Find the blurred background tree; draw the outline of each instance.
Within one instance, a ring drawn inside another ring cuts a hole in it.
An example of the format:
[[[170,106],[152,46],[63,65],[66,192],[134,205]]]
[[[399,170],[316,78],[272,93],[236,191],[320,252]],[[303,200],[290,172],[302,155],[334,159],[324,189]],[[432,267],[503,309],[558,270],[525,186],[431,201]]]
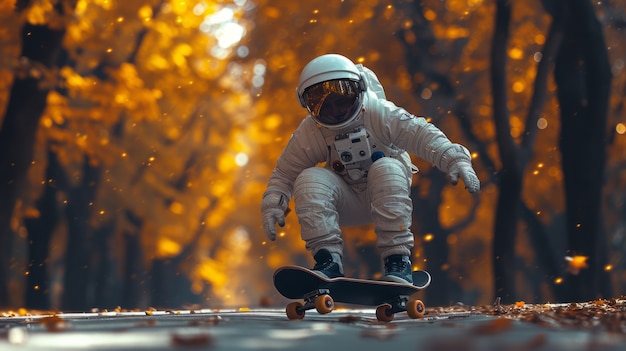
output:
[[[165,0],[119,1],[1,1],[0,116],[0,306],[72,310],[123,307],[237,306],[281,301],[270,283],[273,270],[284,263],[312,264],[299,237],[297,219],[290,215],[278,242],[265,242],[260,222],[259,201],[275,161],[304,114],[293,94],[301,68],[317,54],[339,52],[375,70],[390,100],[418,115],[426,115],[454,140],[469,146],[484,189],[477,197],[449,185],[443,174],[421,160],[414,160],[421,170],[414,182],[415,267],[430,270],[435,280],[424,296],[429,305],[490,303],[495,297],[532,302],[585,299],[617,295],[626,284],[624,252],[625,122],[623,118],[626,48],[622,47],[626,9],[619,1],[569,3],[565,0],[543,10],[539,1],[522,2],[466,0],[292,2],[259,0],[172,2]],[[376,275],[380,267],[371,227],[346,228],[346,268],[349,274],[364,277]],[[561,131],[587,102],[594,108],[574,132],[588,136],[586,147],[577,133],[571,142]],[[597,96],[567,95],[564,87],[576,85]],[[593,177],[570,182],[567,174],[595,170]],[[563,257],[579,255],[589,260],[575,267]],[[596,282],[585,291],[570,289],[591,279]],[[593,187],[570,186],[593,181]],[[568,23],[583,23],[587,26],[568,27]],[[584,241],[575,240],[584,228]],[[591,119],[597,131],[591,138]]]

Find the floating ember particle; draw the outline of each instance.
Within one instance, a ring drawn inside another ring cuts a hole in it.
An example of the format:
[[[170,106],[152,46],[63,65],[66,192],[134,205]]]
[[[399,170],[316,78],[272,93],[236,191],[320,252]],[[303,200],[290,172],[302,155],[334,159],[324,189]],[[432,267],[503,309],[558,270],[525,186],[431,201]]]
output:
[[[567,271],[572,274],[575,275],[579,274],[580,270],[588,267],[587,261],[588,257],[586,256],[577,255],[575,256],[565,256],[565,259],[568,263]]]

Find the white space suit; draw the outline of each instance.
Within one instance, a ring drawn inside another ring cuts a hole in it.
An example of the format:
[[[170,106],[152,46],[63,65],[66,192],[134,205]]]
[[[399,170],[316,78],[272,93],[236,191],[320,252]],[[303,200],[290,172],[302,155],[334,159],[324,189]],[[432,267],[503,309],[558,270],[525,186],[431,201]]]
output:
[[[383,259],[394,256],[408,261],[413,245],[413,235],[410,230],[412,210],[410,191],[412,174],[418,170],[412,165],[408,152],[436,165],[440,170],[449,174],[454,183],[461,177],[470,192],[478,192],[480,185],[472,166],[469,151],[459,144],[454,144],[437,128],[422,117],[416,117],[386,99],[376,77],[372,72],[342,56],[331,54],[318,57],[306,66],[302,73],[297,93],[301,104],[309,110],[309,114],[294,132],[278,160],[263,198],[262,208],[266,233],[272,241],[276,237],[275,224],[284,225],[284,215],[290,198],[294,197],[302,238],[314,256],[321,250],[330,252],[342,275],[341,258],[343,246],[340,226],[373,223],[377,237],[377,246]],[[349,103],[339,104],[340,112],[327,107],[332,95],[350,95]],[[307,88],[327,84],[316,93],[306,94]],[[348,80],[353,83],[349,87],[344,84],[326,85],[330,82],[344,82]]]

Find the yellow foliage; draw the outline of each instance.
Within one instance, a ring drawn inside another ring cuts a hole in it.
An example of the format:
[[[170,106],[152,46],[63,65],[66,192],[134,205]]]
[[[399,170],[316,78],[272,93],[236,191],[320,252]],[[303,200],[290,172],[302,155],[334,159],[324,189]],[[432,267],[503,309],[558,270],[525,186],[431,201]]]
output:
[[[184,214],[185,210],[185,205],[177,201],[173,201],[170,205],[170,211],[175,214],[180,215]]]
[[[93,3],[101,7],[105,10],[111,10],[114,5],[114,4],[113,0],[94,0]]]
[[[200,209],[205,209],[209,207],[210,203],[211,203],[209,198],[206,196],[199,196],[196,202],[196,206]]]
[[[156,253],[157,257],[171,257],[177,255],[181,249],[181,245],[177,242],[169,238],[165,237],[158,238],[157,247],[157,251]]]
[[[5,13],[13,11],[15,8],[15,6],[16,0],[0,0],[0,12],[5,12]]]
[[[187,57],[191,55],[193,50],[191,46],[187,44],[183,43],[180,44],[176,46],[175,46],[171,53],[172,59],[175,65],[180,66],[178,67],[186,66],[187,61]]]
[[[151,6],[147,5],[142,5],[137,12],[137,15],[139,19],[143,21],[147,21],[151,19],[153,16],[153,11]]]
[[[26,16],[28,22],[34,25],[43,25],[47,24],[54,12],[54,7],[53,3],[49,0],[42,0],[37,2],[35,6],[30,6],[27,11]]]
[[[218,171],[223,174],[228,174],[233,172],[237,167],[236,162],[235,164],[235,159],[231,153],[229,152],[223,152],[225,153],[221,153],[218,157]]]
[[[272,269],[276,269],[281,266],[289,264],[289,260],[290,258],[288,256],[281,252],[273,252],[269,253],[266,260],[266,264]]]
[[[281,126],[282,122],[282,118],[279,114],[273,113],[263,119],[263,126],[267,129],[273,130]]]
[[[219,208],[216,208],[216,209],[210,212],[206,220],[207,227],[210,228],[219,228],[224,222],[226,218],[227,213],[226,213]]]
[[[524,51],[521,49],[517,47],[514,47],[510,49],[508,53],[510,58],[513,59],[518,60],[522,58],[524,54]]]
[[[163,56],[157,53],[155,53],[148,58],[147,63],[147,68],[150,70],[154,71],[165,70],[169,69],[170,65],[169,61]]]
[[[225,267],[224,263],[217,262],[213,260],[207,258],[200,263],[197,269],[200,277],[205,280],[219,287],[223,286],[227,283],[229,271]]]

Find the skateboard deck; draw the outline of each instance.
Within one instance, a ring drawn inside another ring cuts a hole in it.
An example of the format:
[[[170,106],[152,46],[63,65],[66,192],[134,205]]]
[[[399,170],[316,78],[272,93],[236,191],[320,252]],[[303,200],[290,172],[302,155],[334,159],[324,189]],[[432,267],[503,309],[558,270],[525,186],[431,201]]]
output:
[[[370,306],[378,306],[376,314],[378,319],[382,321],[390,321],[395,313],[406,310],[412,318],[418,318],[422,316],[424,311],[424,304],[414,297],[416,293],[430,285],[431,278],[428,272],[420,270],[413,271],[413,285],[393,282],[382,281],[343,277],[329,279],[303,267],[297,266],[286,266],[277,269],[274,275],[274,284],[279,293],[288,299],[304,299],[305,304],[295,303],[287,306],[287,316],[291,319],[300,319],[304,317],[304,311],[315,308],[320,313],[329,313],[334,307],[334,302]]]

